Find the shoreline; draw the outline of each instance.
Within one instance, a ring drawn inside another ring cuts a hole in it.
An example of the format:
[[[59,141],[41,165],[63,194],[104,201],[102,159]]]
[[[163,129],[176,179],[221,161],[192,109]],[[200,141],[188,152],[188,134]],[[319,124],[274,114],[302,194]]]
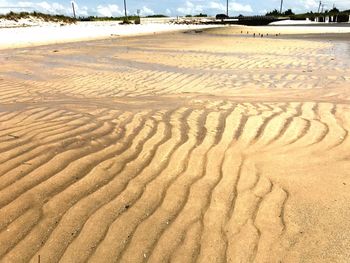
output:
[[[249,31],[251,35],[253,32],[265,34],[268,33],[271,35],[280,34],[279,39],[295,39],[297,38],[306,40],[315,38],[320,39],[324,36],[331,36],[338,39],[343,38],[346,40],[350,39],[350,27],[340,26],[328,26],[302,25],[292,26],[293,25],[264,26],[258,27],[235,25],[228,26],[224,25],[190,25],[158,24],[122,25],[118,22],[112,22],[106,21],[104,22],[78,22],[77,24],[60,26],[59,24],[44,25],[38,26],[0,28],[0,50],[23,48],[47,45],[51,45],[87,41],[104,40],[125,37],[148,35],[183,31],[200,30],[204,30],[214,35],[242,36],[241,32]]]
[[[217,25],[183,25],[161,24],[133,25],[122,25],[116,22],[80,22],[75,25],[67,25],[63,26],[57,25],[43,26],[8,28],[0,28],[0,50],[22,48],[46,45],[68,43],[109,39],[117,37],[121,37],[138,36],[183,31],[213,28],[217,28]]]

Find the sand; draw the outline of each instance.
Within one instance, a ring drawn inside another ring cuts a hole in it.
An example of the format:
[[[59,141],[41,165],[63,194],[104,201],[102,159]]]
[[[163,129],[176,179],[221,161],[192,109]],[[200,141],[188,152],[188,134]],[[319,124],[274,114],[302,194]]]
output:
[[[168,32],[172,32],[190,30],[201,30],[207,28],[214,28],[218,25],[195,25],[173,24],[148,24],[134,25],[136,24],[124,25],[120,24],[120,21],[79,22],[72,24],[63,24],[51,22],[44,22],[40,20],[35,20],[31,24],[27,21],[16,21],[0,20],[0,49],[17,48],[53,44],[72,42],[77,42],[87,40],[92,40],[112,38],[119,38],[125,36],[145,35]]]
[[[242,26],[233,25],[225,28],[213,29],[212,33],[224,35],[246,34],[251,35],[254,33],[258,34],[271,35],[269,36],[278,34],[287,35],[310,34],[308,35],[317,34],[339,34],[350,33],[350,23],[308,23],[296,25],[279,23],[277,24],[273,24],[266,26],[258,26],[254,27],[250,26]]]
[[[350,104],[350,60],[336,43],[293,39],[259,38],[192,32],[115,39],[0,51],[0,257],[2,262],[286,262],[348,262],[350,242]]]

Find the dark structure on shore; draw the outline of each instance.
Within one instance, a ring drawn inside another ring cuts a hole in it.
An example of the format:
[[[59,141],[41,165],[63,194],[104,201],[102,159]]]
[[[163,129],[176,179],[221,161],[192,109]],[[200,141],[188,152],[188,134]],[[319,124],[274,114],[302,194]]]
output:
[[[261,26],[270,24],[272,22],[284,20],[297,20],[301,21],[304,20],[308,20],[317,22],[332,23],[346,23],[350,22],[350,10],[339,12],[335,12],[334,9],[330,11],[323,13],[312,13],[312,12],[304,14],[293,15],[287,15],[283,13],[282,15],[274,14],[270,15],[270,14],[263,16],[244,16],[242,15],[234,17],[229,17],[224,14],[220,14],[216,16],[216,19],[222,21],[219,23],[230,24],[248,25],[255,26]],[[277,14],[279,12],[276,10]]]
[[[280,19],[272,16],[247,16],[229,17],[224,14],[218,14],[216,17],[217,20],[222,20],[219,22],[217,21],[212,23],[234,24],[243,25],[249,25],[253,26],[262,25],[267,25],[272,22],[277,21],[281,20]]]

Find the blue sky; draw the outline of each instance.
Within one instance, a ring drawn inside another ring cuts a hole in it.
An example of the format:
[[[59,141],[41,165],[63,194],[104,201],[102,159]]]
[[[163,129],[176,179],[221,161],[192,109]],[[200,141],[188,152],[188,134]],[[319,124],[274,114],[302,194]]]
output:
[[[214,15],[220,13],[224,13],[226,8],[226,0],[127,0],[127,9],[130,14],[135,14],[139,8],[141,11],[141,15],[164,14],[171,16],[205,13],[210,15]],[[5,13],[9,11],[31,11],[35,10],[47,13],[71,15],[71,0],[41,0],[37,1],[33,0],[0,0],[0,13]],[[91,15],[104,16],[119,16],[123,15],[123,0],[74,0],[78,15],[83,16]],[[242,14],[246,15],[263,14],[280,6],[280,0],[229,0],[230,14],[234,15]],[[294,12],[317,11],[320,0],[284,0],[284,9],[292,8]],[[324,0],[325,5],[325,9],[331,9],[334,3],[340,9],[350,9],[350,0]]]

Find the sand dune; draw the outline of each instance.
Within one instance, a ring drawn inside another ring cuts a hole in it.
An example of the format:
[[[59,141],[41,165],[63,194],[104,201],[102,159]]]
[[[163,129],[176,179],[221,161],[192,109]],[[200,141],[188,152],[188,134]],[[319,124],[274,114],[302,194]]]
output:
[[[92,262],[345,262],[349,259],[350,174],[349,151],[350,110],[348,88],[350,80],[349,60],[341,57],[333,44],[295,40],[259,39],[254,42],[249,39],[196,34],[174,34],[148,37],[129,38],[118,41],[102,41],[14,50],[1,54],[0,92],[0,258],[2,262]]]

